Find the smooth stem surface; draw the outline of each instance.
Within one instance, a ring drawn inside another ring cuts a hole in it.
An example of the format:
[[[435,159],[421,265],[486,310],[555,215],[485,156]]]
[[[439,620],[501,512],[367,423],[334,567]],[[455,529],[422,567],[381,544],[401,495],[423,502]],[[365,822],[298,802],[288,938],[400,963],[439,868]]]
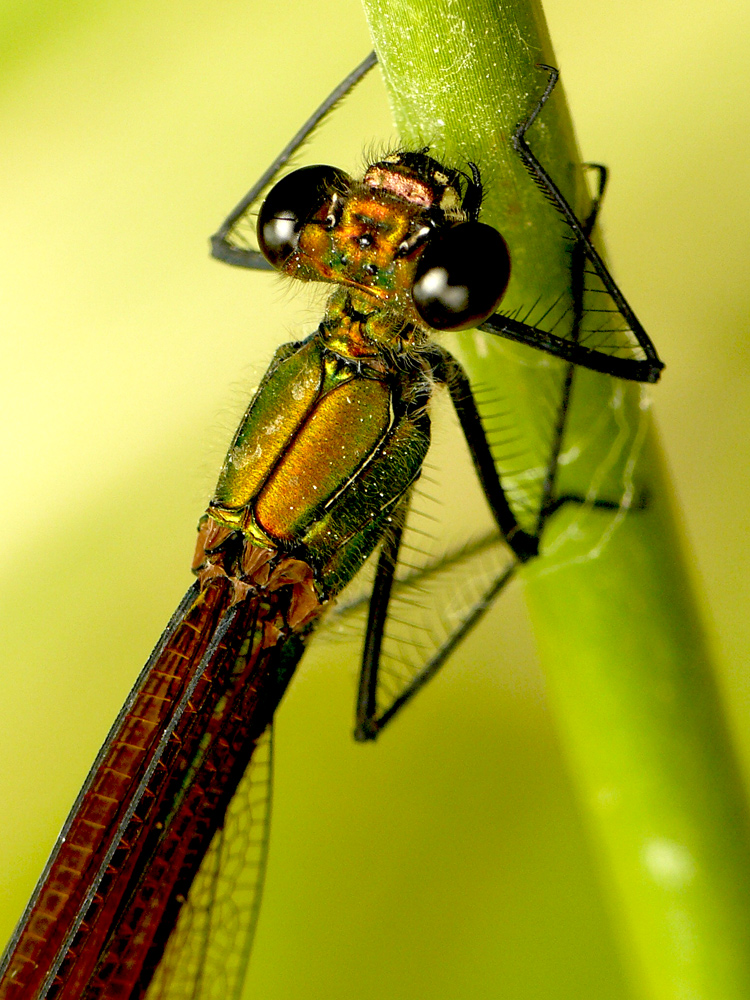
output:
[[[672,513],[671,499],[643,389],[583,371],[576,376],[558,489],[630,503],[646,496],[646,509],[613,512],[568,506],[546,528],[542,556],[524,571],[527,593],[557,724],[588,821],[636,997],[652,1000],[738,1000],[750,997],[750,840],[744,795],[726,730]],[[539,323],[546,306],[570,295],[565,229],[522,168],[508,141],[515,124],[524,119],[547,81],[537,62],[555,63],[541,8],[529,0],[500,4],[491,0],[459,0],[439,5],[429,0],[363,0],[398,126],[406,147],[430,146],[436,157],[463,168],[469,159],[479,163],[487,189],[483,218],[501,229],[512,252],[513,277],[504,309],[518,308]],[[498,459],[507,486],[522,493],[527,469],[542,462],[559,398],[562,367],[530,350],[468,333],[449,338],[475,383],[491,387],[513,422],[515,464]],[[588,196],[560,86],[528,136],[533,148],[581,216]]]

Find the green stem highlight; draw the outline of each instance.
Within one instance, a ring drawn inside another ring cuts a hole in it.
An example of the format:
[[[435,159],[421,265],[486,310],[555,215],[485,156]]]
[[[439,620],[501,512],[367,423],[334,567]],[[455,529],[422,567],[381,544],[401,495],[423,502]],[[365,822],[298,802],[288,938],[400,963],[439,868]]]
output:
[[[560,491],[620,500],[624,510],[612,512],[576,506],[565,507],[546,527],[542,556],[522,572],[556,720],[600,863],[605,888],[636,997],[652,1000],[746,1000],[750,995],[750,830],[742,785],[729,741],[674,518],[672,500],[643,388],[586,372],[577,372],[559,479]],[[478,162],[488,191],[482,218],[500,228],[511,250],[514,276],[503,309],[520,309],[535,323],[548,304],[570,297],[569,252],[562,223],[527,175],[508,140],[540,95],[547,79],[536,63],[556,64],[540,5],[532,0],[453,0],[449,5],[426,0],[363,0],[398,128],[406,147],[430,146],[435,157],[455,166]],[[470,334],[458,334],[449,341],[475,382],[491,387],[504,402],[527,467],[543,460],[551,419],[549,401],[559,389],[562,366],[523,347]],[[528,136],[533,148],[580,215],[585,215],[589,195],[560,85]],[[500,467],[512,494],[523,495],[525,470]]]

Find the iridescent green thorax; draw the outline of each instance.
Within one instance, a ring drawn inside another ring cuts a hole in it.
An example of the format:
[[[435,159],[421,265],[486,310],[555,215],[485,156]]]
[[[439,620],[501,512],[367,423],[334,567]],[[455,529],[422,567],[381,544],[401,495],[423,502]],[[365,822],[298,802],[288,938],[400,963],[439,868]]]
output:
[[[315,568],[322,595],[330,595],[346,582],[374,545],[392,509],[418,475],[429,441],[429,424],[425,412],[427,382],[419,364],[403,373],[379,358],[353,360],[329,346],[323,327],[308,341],[281,347],[240,425],[226,459],[208,513],[213,522],[232,532],[238,532],[252,545],[301,558]]]

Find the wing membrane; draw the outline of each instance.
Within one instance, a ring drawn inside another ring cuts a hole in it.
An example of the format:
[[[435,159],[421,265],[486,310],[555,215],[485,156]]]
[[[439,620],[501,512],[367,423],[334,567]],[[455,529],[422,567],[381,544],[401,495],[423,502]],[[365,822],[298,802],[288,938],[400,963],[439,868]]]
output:
[[[518,562],[500,534],[493,534],[452,553],[433,564],[410,570],[407,575],[396,579],[390,602],[381,650],[376,691],[376,717],[380,729],[410,697],[434,675],[455,647],[485,612],[497,593],[511,577]],[[408,527],[404,545],[409,552]]]
[[[227,811],[224,823],[216,833],[191,888],[161,962],[146,994],[146,1000],[186,1000],[190,998],[234,1000],[240,996],[251,949],[261,901],[267,859],[271,810],[273,759],[273,733],[270,725],[258,744]]]
[[[457,643],[487,608],[490,594],[501,579],[507,582],[516,565],[516,558],[495,525],[449,402],[436,400],[433,413],[434,435],[428,465],[412,495],[400,545],[380,648],[374,710],[377,719],[385,719],[433,675]],[[343,637],[360,639],[364,632],[381,548],[372,558],[327,621],[328,631]],[[511,463],[524,461],[512,456],[525,445],[504,433],[513,414],[495,400],[494,417],[487,418],[497,433],[497,453]],[[539,496],[544,465],[541,461],[531,491],[528,482],[518,484],[515,492],[524,523],[533,526],[536,516],[534,495]]]

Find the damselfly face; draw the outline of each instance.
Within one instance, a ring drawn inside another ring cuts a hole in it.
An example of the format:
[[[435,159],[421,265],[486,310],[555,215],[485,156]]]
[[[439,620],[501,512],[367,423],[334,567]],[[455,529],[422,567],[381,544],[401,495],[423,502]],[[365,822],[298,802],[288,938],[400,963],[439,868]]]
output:
[[[397,153],[368,167],[361,181],[355,181],[337,168],[319,165],[299,169],[281,180],[270,192],[261,209],[258,221],[258,240],[264,255],[274,267],[298,279],[330,282],[343,286],[352,311],[367,317],[384,310],[401,318],[391,326],[395,332],[406,326],[455,331],[480,324],[494,313],[506,289],[510,273],[510,259],[504,240],[495,229],[476,220],[482,196],[478,170],[472,166],[472,177],[446,168],[423,152]]]

